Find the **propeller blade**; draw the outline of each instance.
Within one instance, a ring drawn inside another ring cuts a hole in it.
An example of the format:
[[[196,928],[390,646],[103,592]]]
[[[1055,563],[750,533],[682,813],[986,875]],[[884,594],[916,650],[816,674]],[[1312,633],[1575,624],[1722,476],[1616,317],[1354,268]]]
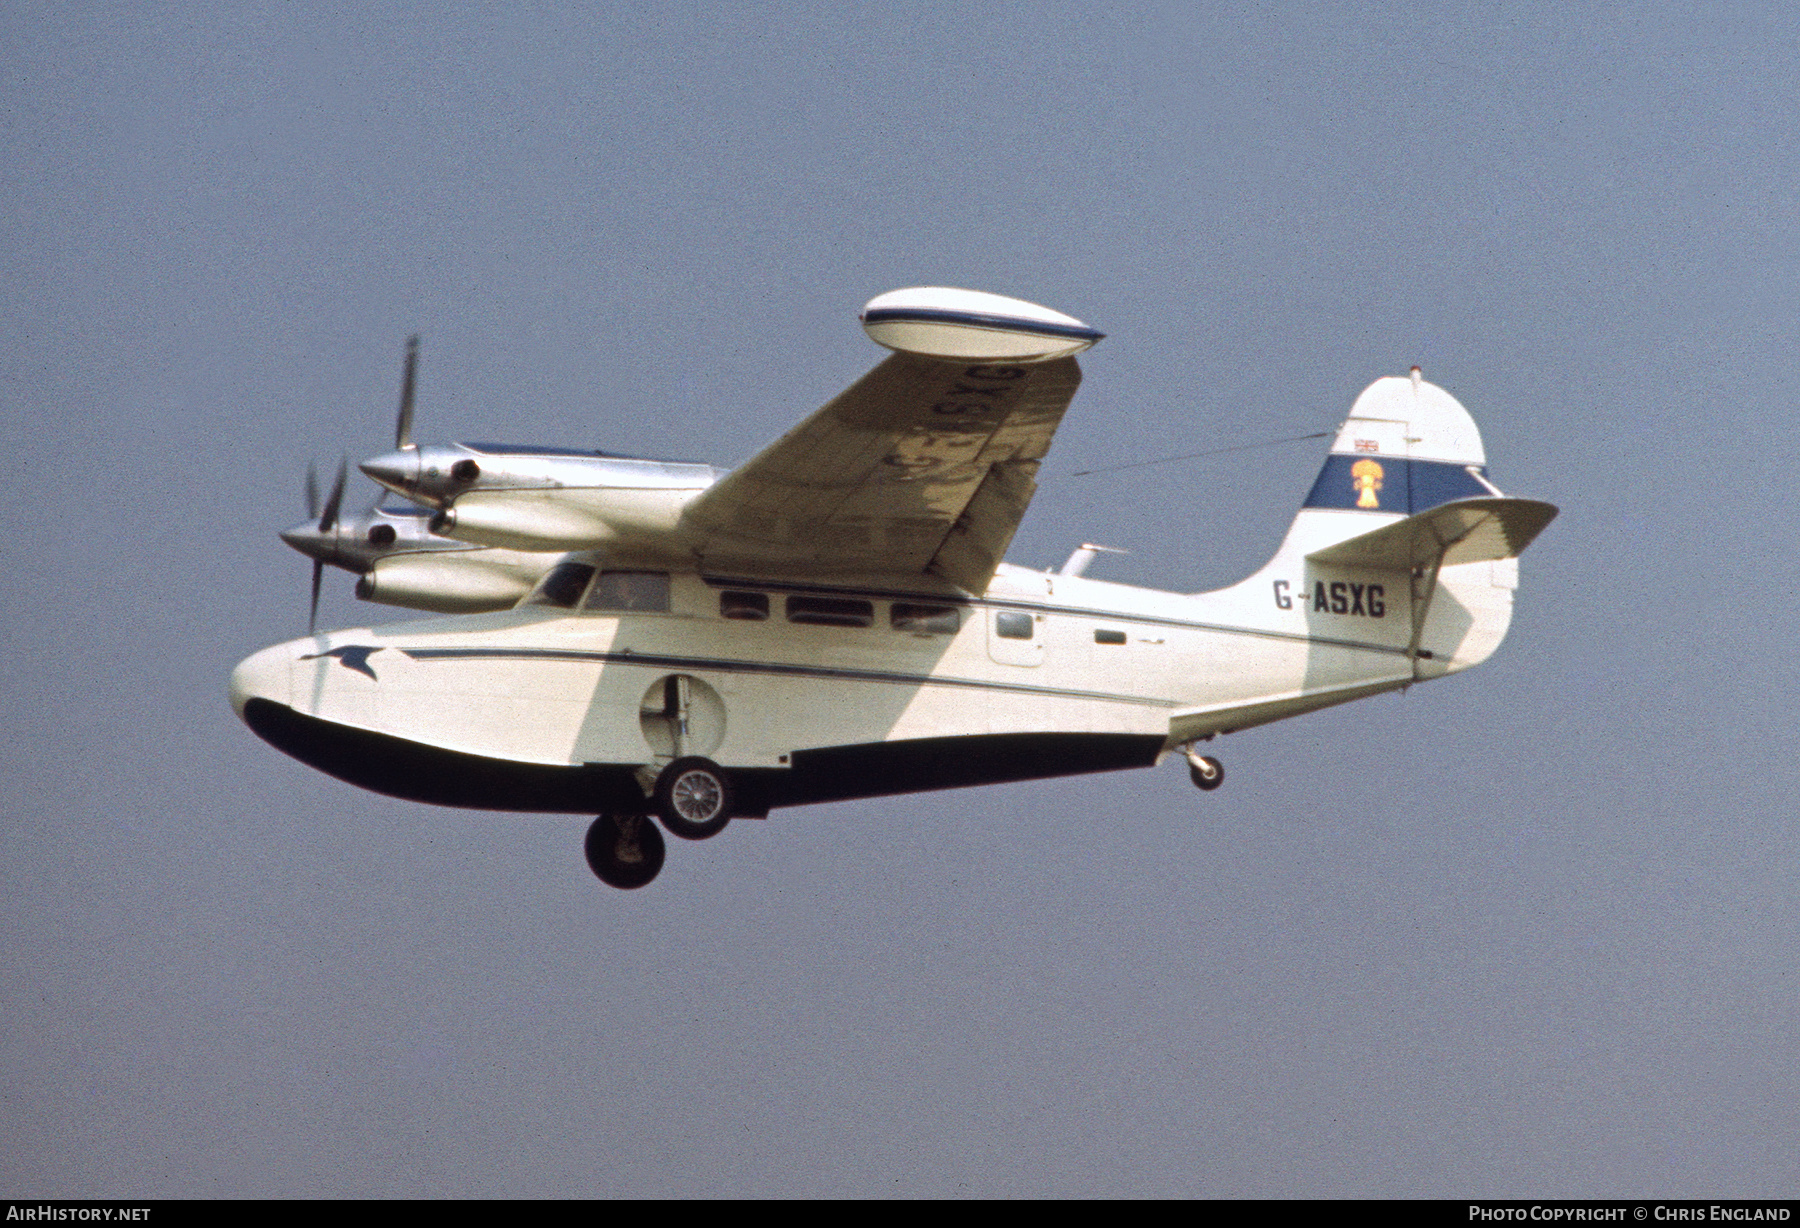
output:
[[[329,532],[336,524],[344,492],[347,475],[347,457],[340,461],[339,469],[319,521],[320,532]]]
[[[322,575],[324,567],[323,561],[315,560],[312,569],[311,600],[308,628],[308,635],[316,633],[316,625],[321,593]]]
[[[306,512],[308,520],[316,520],[319,515],[319,496],[316,467],[313,463],[309,462],[305,486]]]
[[[419,337],[415,335],[408,339],[403,372],[403,383],[396,427],[395,444],[396,449],[410,449],[413,445],[414,401],[418,360]]]

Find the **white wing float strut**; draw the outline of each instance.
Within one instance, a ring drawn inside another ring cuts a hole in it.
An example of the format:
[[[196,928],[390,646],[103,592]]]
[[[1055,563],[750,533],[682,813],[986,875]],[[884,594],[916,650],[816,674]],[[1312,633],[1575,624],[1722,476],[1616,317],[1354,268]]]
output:
[[[1306,555],[1309,561],[1338,565],[1407,571],[1411,578],[1413,628],[1407,654],[1415,664],[1441,567],[1516,558],[1557,515],[1558,509],[1549,503],[1510,497],[1459,499]]]

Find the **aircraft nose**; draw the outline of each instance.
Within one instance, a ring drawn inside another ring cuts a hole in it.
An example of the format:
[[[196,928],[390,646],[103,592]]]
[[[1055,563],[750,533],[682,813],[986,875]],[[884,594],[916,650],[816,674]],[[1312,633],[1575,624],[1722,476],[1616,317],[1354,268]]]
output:
[[[395,450],[359,463],[359,468],[369,477],[386,488],[404,495],[417,486],[419,481],[419,451],[415,448]]]
[[[247,704],[251,699],[265,699],[284,706],[291,706],[291,669],[293,658],[292,644],[283,644],[264,649],[241,661],[230,674],[229,693],[233,708],[241,720]]]

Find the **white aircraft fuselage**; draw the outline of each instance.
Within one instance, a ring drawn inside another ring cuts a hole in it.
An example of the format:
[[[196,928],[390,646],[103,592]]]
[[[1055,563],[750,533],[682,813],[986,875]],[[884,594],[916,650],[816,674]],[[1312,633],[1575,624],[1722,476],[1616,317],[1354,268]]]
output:
[[[500,809],[592,812],[642,801],[641,768],[685,754],[705,755],[736,774],[749,809],[1139,766],[1182,744],[1454,673],[1487,659],[1507,631],[1518,570],[1515,559],[1443,567],[1416,647],[1411,573],[1308,563],[1304,520],[1263,572],[1231,588],[1192,596],[1004,566],[979,600],[887,586],[793,584],[672,572],[666,613],[544,607],[340,631],[274,646],[246,660],[232,676],[233,704],[257,732],[291,754],[356,784],[419,801]],[[678,748],[660,711],[667,678],[692,680],[688,732]],[[749,597],[765,599],[767,618],[727,617]]]

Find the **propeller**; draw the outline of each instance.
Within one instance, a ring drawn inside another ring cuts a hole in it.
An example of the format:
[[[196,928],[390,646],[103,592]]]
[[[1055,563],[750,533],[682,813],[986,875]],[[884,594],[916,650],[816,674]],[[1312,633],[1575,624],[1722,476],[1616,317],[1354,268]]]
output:
[[[328,562],[354,571],[365,571],[367,560],[353,551],[348,552],[336,534],[347,480],[348,458],[342,458],[328,494],[321,503],[319,478],[315,464],[308,465],[304,490],[308,523],[282,533],[283,541],[313,558],[308,634],[315,634],[324,568]],[[402,388],[396,424],[396,447],[411,450],[419,344],[418,335],[408,338],[404,362]],[[392,525],[376,525],[376,530],[386,528],[386,540],[371,538],[371,544],[380,549],[395,540]],[[378,491],[370,512],[378,509],[385,493]]]
[[[340,463],[333,485],[322,510],[318,507],[318,490],[316,468],[309,463],[306,487],[308,518],[318,515],[317,531],[323,536],[330,534],[337,522],[347,477],[347,458],[343,458]],[[315,633],[325,561],[316,557],[313,561],[308,635]]]
[[[402,450],[414,448],[412,436],[414,415],[414,400],[419,348],[419,337],[415,334],[408,339],[404,363],[402,388],[396,426],[395,447]]]

